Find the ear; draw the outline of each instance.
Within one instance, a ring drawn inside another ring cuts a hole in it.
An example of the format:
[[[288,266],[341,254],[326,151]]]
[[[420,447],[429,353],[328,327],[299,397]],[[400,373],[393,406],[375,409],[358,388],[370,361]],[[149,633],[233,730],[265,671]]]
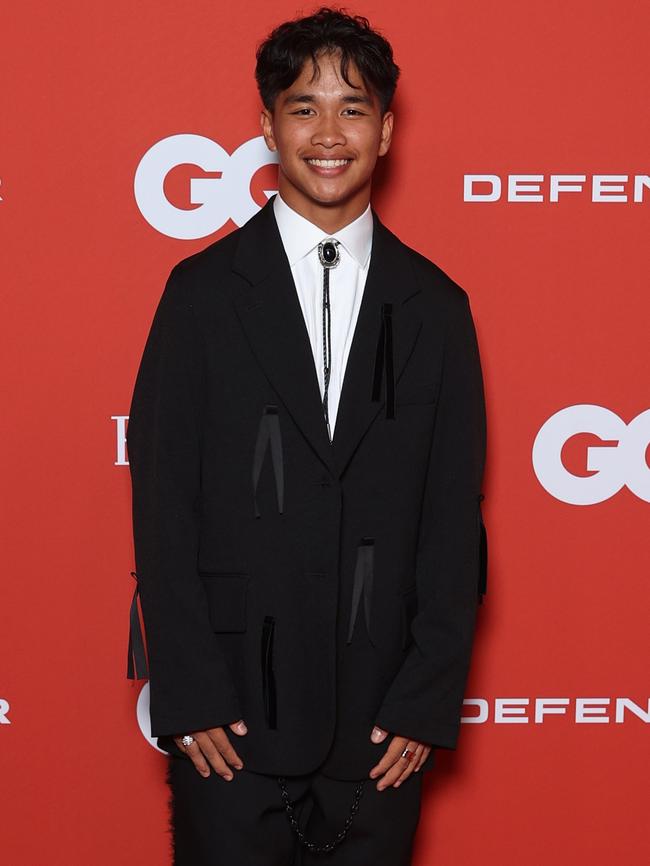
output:
[[[382,128],[378,155],[381,156],[385,155],[388,151],[390,147],[392,139],[393,125],[394,116],[391,111],[387,111],[382,118]]]
[[[273,130],[273,117],[271,112],[265,107],[261,110],[260,119],[260,124],[265,142],[270,151],[274,151],[278,149],[275,141]]]

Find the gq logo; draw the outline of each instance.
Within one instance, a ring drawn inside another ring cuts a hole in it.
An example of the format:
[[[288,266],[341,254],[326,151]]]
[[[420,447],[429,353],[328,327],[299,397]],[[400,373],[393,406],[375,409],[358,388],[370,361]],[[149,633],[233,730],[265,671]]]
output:
[[[625,486],[641,499],[650,503],[650,471],[646,459],[646,452],[650,439],[650,409],[643,412],[626,425],[620,417],[610,410],[596,405],[585,404],[568,407],[559,411],[546,421],[535,438],[532,454],[533,466],[538,480],[551,495],[564,502],[577,505],[592,505],[610,498]],[[587,477],[579,477],[569,472],[562,463],[562,449],[571,437],[580,433],[590,433],[599,437],[604,444],[587,448],[586,469],[597,473]]]
[[[192,134],[179,134],[158,141],[143,156],[136,170],[134,181],[134,193],[137,204],[146,221],[159,232],[178,239],[198,239],[209,235],[220,229],[230,217],[240,227],[259,210],[259,206],[252,197],[250,187],[253,176],[263,166],[278,163],[277,153],[268,149],[262,136],[245,141],[231,154],[213,140],[203,136]],[[199,207],[187,210],[176,207],[164,196],[164,182],[167,175],[173,168],[183,164],[194,164],[206,172],[222,173],[220,178],[191,178],[189,201]],[[265,191],[269,198],[275,191]]]

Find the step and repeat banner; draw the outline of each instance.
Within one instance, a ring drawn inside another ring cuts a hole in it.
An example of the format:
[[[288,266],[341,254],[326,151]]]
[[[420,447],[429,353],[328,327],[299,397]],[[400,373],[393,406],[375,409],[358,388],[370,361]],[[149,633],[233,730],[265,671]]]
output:
[[[395,143],[377,172],[372,204],[390,229],[441,267],[468,292],[480,342],[488,407],[488,453],[483,511],[489,539],[489,570],[456,752],[438,751],[435,769],[427,774],[414,865],[527,866],[650,862],[647,811],[649,753],[650,469],[649,317],[650,141],[649,5],[600,0],[377,2],[354,6],[390,39],[402,73],[395,102]],[[256,45],[281,20],[314,11],[283,0],[242,4],[63,0],[59,5],[27,0],[4,9],[1,56],[0,212],[3,400],[3,588],[0,609],[0,859],[15,866],[162,866],[171,862],[164,756],[148,738],[148,684],[126,680],[128,614],[134,588],[130,485],[125,435],[134,380],[154,311],[172,265],[247,222],[277,187],[277,164],[261,138],[254,70]]]

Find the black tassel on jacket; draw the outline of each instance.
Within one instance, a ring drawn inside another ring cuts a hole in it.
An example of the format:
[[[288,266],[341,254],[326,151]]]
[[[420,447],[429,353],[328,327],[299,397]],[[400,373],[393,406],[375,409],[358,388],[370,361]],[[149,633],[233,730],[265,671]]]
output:
[[[351,609],[348,632],[347,643],[351,643],[360,601],[362,594],[364,599],[364,613],[367,633],[371,644],[375,645],[371,635],[371,608],[374,572],[374,547],[375,539],[370,537],[363,537],[357,549],[357,557],[353,582]]]
[[[128,648],[127,671],[127,679],[146,679],[149,675],[148,666],[145,651],[145,645],[138,612],[137,600],[139,593],[138,581],[136,572],[132,571],[130,573],[136,581],[136,584],[130,608],[130,622]]]
[[[257,489],[268,442],[270,443],[271,455],[276,487],[277,500],[279,513],[283,513],[284,486],[284,472],[281,435],[277,405],[267,404],[264,409],[260,420],[254,454],[252,474],[255,517],[259,519],[260,515],[257,500]]]
[[[383,303],[381,310],[381,323],[376,352],[373,381],[372,396],[372,401],[377,402],[380,398],[382,371],[385,371],[385,393],[386,397],[385,410],[385,418],[395,419],[395,393],[393,347],[392,312],[392,303]]]

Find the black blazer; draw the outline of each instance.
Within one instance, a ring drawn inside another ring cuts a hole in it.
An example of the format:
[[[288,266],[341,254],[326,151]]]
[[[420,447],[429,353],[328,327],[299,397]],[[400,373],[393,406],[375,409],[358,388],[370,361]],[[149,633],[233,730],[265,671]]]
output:
[[[136,675],[149,674],[152,733],[167,752],[176,750],[170,736],[245,719],[250,732],[241,738],[226,729],[248,770],[277,774],[304,774],[320,766],[334,778],[365,778],[389,743],[373,744],[369,738],[373,725],[450,750],[456,747],[478,603],[485,588],[485,535],[480,506],[486,439],[484,393],[477,342],[467,294],[437,266],[401,242],[379,220],[375,211],[371,262],[346,371],[332,444],[328,437],[309,338],[270,200],[247,224],[174,266],[155,314],[134,387],[127,437],[132,486],[135,560],[148,655],[148,671],[139,642],[135,594],[129,655],[135,653]]]

